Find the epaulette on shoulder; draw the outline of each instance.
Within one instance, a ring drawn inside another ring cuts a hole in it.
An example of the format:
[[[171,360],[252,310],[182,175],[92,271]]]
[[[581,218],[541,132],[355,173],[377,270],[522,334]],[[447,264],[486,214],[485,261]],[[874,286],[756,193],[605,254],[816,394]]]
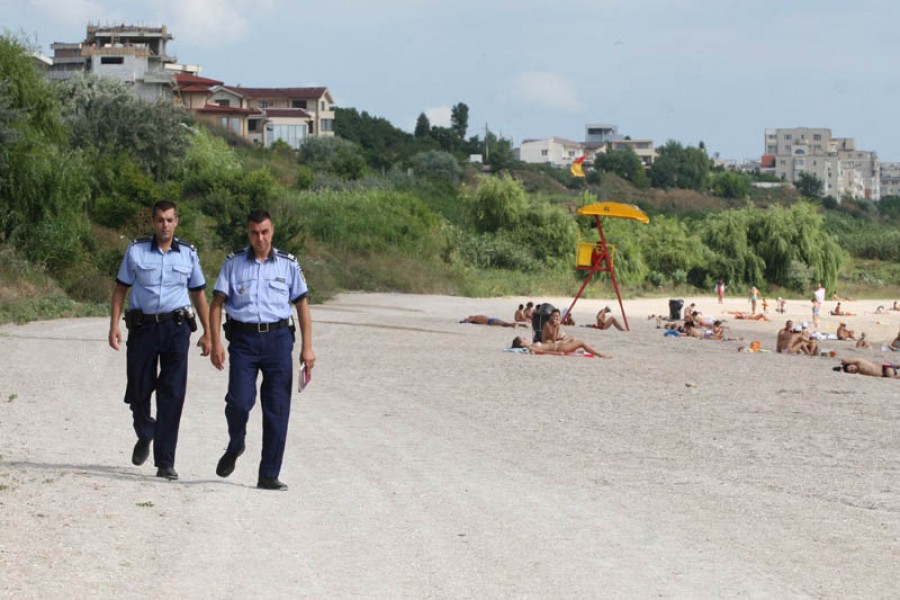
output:
[[[247,248],[242,248],[232,252],[228,255],[226,256],[225,260],[230,260],[236,257],[236,256],[240,256],[246,253]]]
[[[131,241],[130,245],[134,245],[139,243],[150,242],[152,241],[153,237],[154,236],[143,236],[145,237],[136,238]]]
[[[196,251],[196,247],[192,244],[184,240],[174,237],[174,242],[183,246],[185,246],[194,251]]]
[[[276,253],[280,256],[294,262],[298,262],[295,256],[291,254],[281,250],[276,250]]]

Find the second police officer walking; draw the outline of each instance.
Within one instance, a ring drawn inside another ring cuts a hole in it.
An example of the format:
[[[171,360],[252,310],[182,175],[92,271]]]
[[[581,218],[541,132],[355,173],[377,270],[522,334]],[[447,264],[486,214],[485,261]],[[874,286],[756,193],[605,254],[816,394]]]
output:
[[[174,236],[178,223],[177,207],[173,202],[165,200],[156,203],[152,210],[153,236],[134,240],[127,250],[120,267],[111,300],[111,317],[108,341],[110,347],[118,351],[123,338],[119,324],[128,294],[128,310],[124,311],[128,332],[126,362],[127,383],[124,401],[131,406],[133,426],[138,438],[132,452],[132,464],[142,465],[148,457],[152,441],[157,476],[173,480],[179,479],[174,467],[179,426],[186,392],[188,354],[191,332],[196,329],[195,315],[190,305],[189,296],[203,325],[203,333],[198,342],[204,357],[209,354],[207,302],[204,292],[206,285],[196,248]],[[156,392],[156,417],[151,414],[151,397]]]
[[[296,311],[301,337],[300,366],[310,372],[316,362],[312,344],[312,323],[307,299],[308,289],[296,257],[272,247],[274,228],[269,212],[255,209],[249,214],[246,225],[250,246],[227,256],[217,278],[210,307],[211,361],[218,370],[225,369],[225,351],[221,338],[223,307],[227,315],[225,330],[230,360],[225,412],[228,427],[229,443],[216,468],[217,476],[227,477],[234,471],[237,459],[245,450],[246,425],[256,398],[257,376],[262,371],[260,397],[263,414],[263,440],[256,487],[273,490],[286,490],[288,486],[279,480],[290,414],[293,376],[292,354],[294,339],[292,308]]]

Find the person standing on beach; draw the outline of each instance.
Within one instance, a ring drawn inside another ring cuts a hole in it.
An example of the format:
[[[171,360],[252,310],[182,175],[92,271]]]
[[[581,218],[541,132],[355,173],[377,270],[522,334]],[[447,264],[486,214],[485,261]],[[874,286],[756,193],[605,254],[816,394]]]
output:
[[[125,298],[129,295],[129,308],[124,313],[128,333],[126,359],[126,389],[124,401],[131,407],[134,429],[138,438],[132,452],[132,464],[140,466],[147,460],[152,441],[157,476],[172,480],[179,479],[174,467],[178,432],[186,391],[188,354],[191,331],[196,329],[195,317],[189,305],[192,301],[203,327],[203,333],[197,344],[205,357],[210,351],[208,332],[207,303],[204,291],[206,284],[195,247],[173,236],[178,224],[177,208],[173,202],[164,200],[156,203],[152,210],[152,224],[155,235],[134,240],[127,250],[118,272],[111,300],[111,315],[108,339],[109,346],[118,352],[122,338],[119,322],[123,313]],[[151,395],[156,394],[156,417],[151,416]]]
[[[824,303],[826,291],[822,284],[818,283],[816,289],[813,294],[813,305],[812,309],[813,317],[813,324],[816,329],[819,325],[819,317],[821,309]]]
[[[217,476],[227,477],[234,471],[237,458],[244,452],[247,422],[256,398],[257,376],[262,371],[260,397],[263,414],[263,444],[258,473],[258,488],[270,490],[287,490],[287,485],[279,480],[290,414],[293,376],[292,356],[295,329],[292,320],[292,306],[296,312],[301,334],[300,366],[311,373],[316,359],[312,345],[312,323],[308,302],[308,288],[296,257],[271,246],[275,229],[269,213],[263,210],[254,210],[249,214],[246,225],[250,246],[229,255],[224,261],[215,284],[209,318],[212,345],[211,360],[216,369],[224,370],[225,350],[221,339],[222,311],[226,312],[225,334],[229,342],[228,349],[230,364],[225,413],[228,426],[229,443],[216,468]]]
[[[716,286],[716,291],[718,299],[718,304],[723,304],[723,301],[726,288],[725,280],[722,278],[720,278]]]
[[[755,314],[756,312],[757,303],[759,295],[759,291],[754,285],[750,290],[748,298],[751,304],[751,315]]]

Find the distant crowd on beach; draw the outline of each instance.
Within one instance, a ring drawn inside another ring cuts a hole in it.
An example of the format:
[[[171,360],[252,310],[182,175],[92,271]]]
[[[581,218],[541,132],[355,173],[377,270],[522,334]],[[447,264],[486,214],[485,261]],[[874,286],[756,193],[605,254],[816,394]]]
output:
[[[568,308],[562,310],[549,303],[536,303],[530,301],[517,306],[510,321],[485,315],[470,315],[459,322],[514,328],[531,329],[531,337],[522,335],[514,338],[509,350],[538,354],[571,355],[604,358],[611,358],[610,354],[602,352],[584,340],[567,334],[563,331],[562,326],[577,326]],[[726,322],[730,319],[769,322],[769,303],[755,286],[750,288],[747,298],[750,305],[750,311],[726,311],[717,318],[704,315],[695,302],[670,301],[670,315],[650,315],[647,319],[656,319],[656,327],[663,330],[664,337],[679,337],[717,341],[742,341],[743,337],[736,337],[728,334]],[[864,331],[858,334],[842,320],[834,333],[821,331],[820,316],[823,310],[826,294],[824,286],[817,285],[811,296],[812,303],[811,322],[795,323],[790,318],[775,334],[774,342],[775,352],[780,354],[814,356],[827,355],[835,358],[836,352],[822,350],[821,341],[828,340],[853,342],[858,349],[874,349]],[[861,358],[847,358],[836,369],[847,373],[899,378],[897,365],[887,361],[879,365]],[[604,306],[596,314],[593,322],[581,326],[595,329],[625,331],[626,327],[610,306]],[[854,316],[843,304],[854,300],[834,292],[830,298],[837,303],[827,313],[832,316]],[[751,340],[748,344],[739,346],[738,351],[754,352],[765,351],[760,340]],[[900,352],[900,330],[895,338],[875,349]],[[879,306],[875,314],[900,313],[900,302],[894,301],[890,307]],[[720,280],[716,287],[718,301],[723,304],[726,288],[724,281]],[[775,312],[785,314],[787,302],[779,296],[775,303]]]

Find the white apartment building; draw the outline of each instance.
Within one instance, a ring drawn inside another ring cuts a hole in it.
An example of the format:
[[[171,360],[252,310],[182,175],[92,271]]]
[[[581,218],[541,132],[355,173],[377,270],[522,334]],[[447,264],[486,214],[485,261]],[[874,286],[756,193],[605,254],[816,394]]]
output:
[[[646,167],[650,166],[656,156],[653,140],[633,140],[619,134],[615,125],[603,124],[587,124],[585,128],[585,142],[577,142],[558,137],[539,139],[525,139],[517,150],[519,160],[529,163],[547,163],[560,167],[567,167],[577,158],[583,155],[588,157],[587,162],[592,162],[597,154],[605,152],[609,149],[618,150],[632,148]]]
[[[900,196],[900,163],[895,162],[887,163],[881,163],[881,197],[894,196]]]
[[[558,167],[567,167],[577,158],[584,154],[584,144],[558,137],[552,137],[543,139],[526,139],[521,142],[518,159],[527,163],[548,163]]]
[[[767,128],[765,131],[763,165],[776,176],[792,183],[798,180],[801,173],[808,173],[816,176],[823,184],[823,195],[832,196],[839,201],[843,198],[878,200],[881,196],[880,162],[875,152],[856,150],[854,138],[833,138],[829,128]]]

